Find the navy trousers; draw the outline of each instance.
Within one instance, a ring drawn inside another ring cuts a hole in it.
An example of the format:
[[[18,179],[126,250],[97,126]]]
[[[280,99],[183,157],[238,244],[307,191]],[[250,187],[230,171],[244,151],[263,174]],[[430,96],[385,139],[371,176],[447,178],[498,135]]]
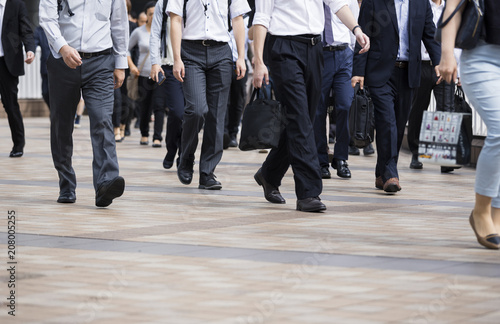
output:
[[[375,173],[376,177],[381,176],[384,182],[391,178],[399,178],[397,168],[398,157],[410,111],[413,92],[408,83],[408,69],[395,67],[388,82],[381,87],[370,86],[370,92],[374,105],[377,154],[377,163]]]
[[[153,109],[155,117],[153,139],[162,140],[162,135],[165,113],[165,109],[168,108],[168,114],[165,140],[166,144],[168,159],[173,160],[178,150],[180,155],[182,127],[182,123],[184,111],[184,97],[181,83],[173,77],[173,67],[168,65],[163,65],[162,68],[165,73],[165,80],[155,91],[153,95]]]
[[[352,74],[353,52],[349,47],[341,51],[323,51],[324,63],[324,68],[322,74],[321,100],[317,108],[314,126],[315,136],[319,162],[321,167],[328,167],[329,164],[327,148],[328,144],[326,134],[326,118],[330,91],[333,89],[335,94],[335,99],[336,141],[334,149],[334,158],[341,160],[348,160],[349,140],[350,140],[349,131],[349,110],[352,103],[354,92],[350,82]]]
[[[282,103],[286,120],[285,128],[281,135],[278,148],[271,150],[262,166],[262,174],[266,181],[273,185],[279,187],[284,176],[291,164],[293,170],[296,195],[298,199],[317,197],[322,193],[322,182],[315,141],[313,125],[316,112],[319,102],[321,90],[321,72],[323,68],[322,43],[314,45],[278,36],[271,36],[269,43],[270,53],[270,72],[274,82],[275,97]]]

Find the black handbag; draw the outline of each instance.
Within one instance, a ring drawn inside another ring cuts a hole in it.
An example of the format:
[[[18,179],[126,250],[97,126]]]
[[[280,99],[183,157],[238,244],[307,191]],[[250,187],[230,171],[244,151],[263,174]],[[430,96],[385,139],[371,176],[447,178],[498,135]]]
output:
[[[470,49],[476,46],[480,38],[483,27],[484,15],[483,17],[484,0],[461,0],[457,7],[443,23],[442,19],[446,8],[438,21],[435,37],[435,41],[441,42],[442,36],[441,37],[442,28],[448,24],[453,17],[460,9],[464,5],[466,5],[462,14],[462,18],[455,41],[455,48]]]
[[[374,118],[374,106],[367,89],[360,89],[359,84],[357,84],[354,90],[354,98],[349,113],[349,126],[351,141],[357,148],[364,148],[374,140],[374,131],[375,127]]]
[[[250,101],[244,111],[242,119],[240,140],[239,145],[240,150],[245,151],[259,149],[266,149],[277,148],[279,141],[281,132],[284,128],[284,118],[281,105],[278,101],[268,98],[266,91],[262,91],[264,98],[259,98],[259,93],[260,89],[254,88]]]
[[[464,93],[461,87],[457,85],[454,101],[454,112],[433,112],[425,111],[422,121],[419,148],[419,161],[421,162],[453,167],[470,164],[471,155],[471,148],[473,135],[472,124],[472,109],[466,101]]]

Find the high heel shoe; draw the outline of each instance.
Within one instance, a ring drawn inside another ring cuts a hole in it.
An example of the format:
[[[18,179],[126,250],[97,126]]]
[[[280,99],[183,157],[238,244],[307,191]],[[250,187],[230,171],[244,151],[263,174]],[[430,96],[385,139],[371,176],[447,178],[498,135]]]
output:
[[[475,227],[473,215],[472,211],[469,220],[470,224],[476,236],[478,242],[485,247],[491,249],[496,249],[496,250],[500,249],[500,236],[497,234],[490,234],[484,237],[480,236],[477,232]]]

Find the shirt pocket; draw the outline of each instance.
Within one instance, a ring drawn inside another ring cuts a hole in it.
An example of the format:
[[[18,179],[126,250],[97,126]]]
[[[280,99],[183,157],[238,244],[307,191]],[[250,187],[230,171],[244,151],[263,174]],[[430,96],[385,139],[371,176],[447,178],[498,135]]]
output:
[[[112,1],[114,0],[97,0],[96,8],[96,12],[95,15],[98,20],[103,21],[108,21],[110,20]]]

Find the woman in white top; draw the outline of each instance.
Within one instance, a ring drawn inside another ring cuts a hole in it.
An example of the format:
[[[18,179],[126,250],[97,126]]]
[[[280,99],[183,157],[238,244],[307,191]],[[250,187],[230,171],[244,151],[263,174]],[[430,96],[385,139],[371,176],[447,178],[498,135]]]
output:
[[[151,28],[156,2],[151,1],[146,4],[144,12],[145,12],[148,18],[146,24],[135,29],[130,36],[129,47],[128,62],[131,74],[139,78],[139,99],[137,100],[139,111],[141,137],[140,144],[143,145],[148,145],[149,129],[149,124],[152,111],[152,105],[153,91],[156,87],[155,82],[150,79],[149,76],[151,71],[150,52],[149,41]],[[132,60],[130,52],[136,45],[139,47],[139,58],[136,66]]]

